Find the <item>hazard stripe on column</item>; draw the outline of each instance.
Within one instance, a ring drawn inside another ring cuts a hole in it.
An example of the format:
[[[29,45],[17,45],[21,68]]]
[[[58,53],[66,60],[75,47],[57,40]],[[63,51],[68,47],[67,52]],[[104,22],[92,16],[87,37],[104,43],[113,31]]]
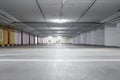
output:
[[[10,27],[8,27],[8,46],[10,46]]]
[[[30,44],[30,32],[29,34],[29,46]]]
[[[37,45],[38,43],[39,45],[39,41],[38,40],[39,40],[37,35]]]

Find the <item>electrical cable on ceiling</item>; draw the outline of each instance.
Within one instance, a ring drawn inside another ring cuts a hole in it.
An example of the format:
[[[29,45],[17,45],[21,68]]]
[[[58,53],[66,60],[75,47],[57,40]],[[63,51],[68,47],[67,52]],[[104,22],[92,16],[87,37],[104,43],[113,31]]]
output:
[[[91,8],[95,3],[97,0],[94,0],[84,13],[82,14],[78,20],[79,22]]]

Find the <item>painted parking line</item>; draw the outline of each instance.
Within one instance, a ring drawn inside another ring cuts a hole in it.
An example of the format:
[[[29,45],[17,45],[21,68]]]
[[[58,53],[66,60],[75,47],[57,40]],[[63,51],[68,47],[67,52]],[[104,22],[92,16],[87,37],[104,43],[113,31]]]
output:
[[[12,56],[19,55],[17,56],[22,55],[26,55],[24,54],[0,54],[0,58],[2,56]]]
[[[56,59],[0,59],[0,61],[6,61],[19,62],[32,62],[36,61],[43,62],[117,62],[115,61],[119,62],[120,60],[120,59],[86,59],[74,60],[70,60]]]

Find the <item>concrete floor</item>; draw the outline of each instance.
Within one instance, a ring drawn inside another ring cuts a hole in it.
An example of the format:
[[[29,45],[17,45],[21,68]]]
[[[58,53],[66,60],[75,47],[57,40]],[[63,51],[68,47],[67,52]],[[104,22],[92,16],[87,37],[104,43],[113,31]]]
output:
[[[109,48],[95,47],[81,46],[67,45],[63,45],[47,46],[43,45],[45,46],[28,46],[13,48],[1,48],[0,51],[0,80],[120,80],[120,49],[118,48]]]

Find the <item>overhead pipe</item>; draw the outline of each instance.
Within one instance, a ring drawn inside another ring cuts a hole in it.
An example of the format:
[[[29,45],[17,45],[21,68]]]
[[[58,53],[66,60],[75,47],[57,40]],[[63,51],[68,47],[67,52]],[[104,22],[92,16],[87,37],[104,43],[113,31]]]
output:
[[[14,20],[8,17],[7,16],[0,13],[0,16],[2,16],[14,22]],[[8,21],[8,20],[7,19],[7,21]],[[10,22],[10,21],[9,20],[9,22]]]
[[[14,26],[14,28],[14,29],[22,31],[24,31],[16,26],[21,26],[21,25],[17,23],[13,23],[16,22],[15,20],[8,17],[9,15],[10,14],[4,15],[4,14],[0,12],[0,16],[4,18],[1,20],[5,21],[6,24],[13,26]],[[29,25],[23,24],[27,26]],[[12,29],[13,27],[11,27]],[[27,32],[26,30],[25,32]],[[4,12],[4,11],[3,10],[3,12]],[[8,16],[7,17],[7,15],[8,15]],[[9,23],[6,23],[7,22]],[[30,26],[30,28],[31,28],[31,27]],[[9,27],[10,27],[10,26],[9,26]]]
[[[106,22],[99,24],[96,26],[92,27],[88,29],[86,29],[81,32],[77,33],[72,36],[74,36],[79,34],[90,30],[93,29],[101,27],[103,25],[108,24],[108,23],[120,18],[120,16],[117,17],[112,19]]]

